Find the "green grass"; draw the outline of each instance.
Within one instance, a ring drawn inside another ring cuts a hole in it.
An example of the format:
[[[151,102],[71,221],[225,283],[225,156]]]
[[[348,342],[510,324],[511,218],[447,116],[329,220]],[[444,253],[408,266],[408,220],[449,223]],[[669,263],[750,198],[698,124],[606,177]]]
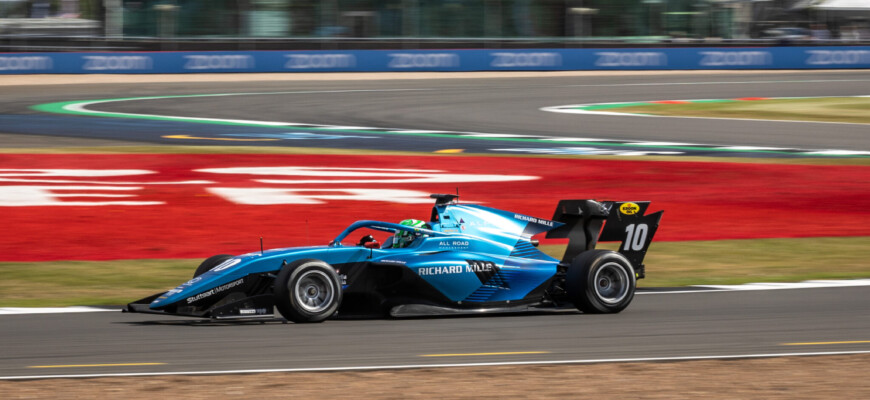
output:
[[[654,242],[646,259],[647,279],[641,281],[639,286],[680,286],[698,284],[735,284],[751,282],[783,282],[822,279],[870,278],[870,237],[845,238],[772,239],[682,242]],[[65,261],[30,263],[0,263],[0,307],[22,307],[86,305],[121,305],[148,295],[172,288],[189,279],[201,260],[185,259],[159,260]],[[545,245],[540,248],[559,259],[565,246]],[[614,248],[614,244],[609,243],[598,248]]]
[[[758,119],[858,123],[865,123],[870,124],[870,97],[827,97],[819,98],[778,99],[747,101],[721,102],[677,104],[659,104],[616,108],[607,111],[672,116]]]
[[[654,249],[649,258],[650,265],[662,265],[662,272],[645,283],[651,286],[679,286],[693,284],[735,284],[751,282],[785,282],[815,279],[835,279],[870,278],[870,237],[848,238],[765,239],[761,240],[721,241],[687,243],[683,249],[679,242],[661,243],[662,251],[658,254]],[[711,258],[708,254],[716,256]]]
[[[645,260],[647,278],[639,282],[641,286],[681,286],[701,284],[736,284],[754,282],[791,282],[815,279],[835,279],[870,278],[870,237],[837,238],[769,239],[677,242],[653,242]],[[560,259],[562,250],[557,246],[542,246],[542,250]],[[615,249],[618,244],[606,243],[597,247]]]
[[[164,260],[153,259],[147,260],[89,261],[61,261],[30,263],[0,262],[0,306],[24,306],[113,305],[124,304],[157,292],[170,289],[191,278],[196,266],[203,260],[171,259]]]

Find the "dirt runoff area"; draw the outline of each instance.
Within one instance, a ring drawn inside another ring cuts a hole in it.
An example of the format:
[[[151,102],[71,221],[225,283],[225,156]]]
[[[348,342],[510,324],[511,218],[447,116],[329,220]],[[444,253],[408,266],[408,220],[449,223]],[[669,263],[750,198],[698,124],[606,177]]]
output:
[[[661,399],[684,398],[727,399],[743,398],[790,399],[866,398],[870,393],[870,382],[867,378],[870,355],[850,355],[727,360],[715,360],[674,362],[528,366],[474,367],[346,372],[288,373],[199,376],[162,376],[119,378],[57,379],[22,381],[0,381],[0,398],[9,399],[59,398],[70,399],[112,398],[135,399],[173,398],[196,399],[233,398],[279,399],[300,397],[329,398],[373,398],[396,399],[419,398],[589,398],[593,397],[614,398]]]

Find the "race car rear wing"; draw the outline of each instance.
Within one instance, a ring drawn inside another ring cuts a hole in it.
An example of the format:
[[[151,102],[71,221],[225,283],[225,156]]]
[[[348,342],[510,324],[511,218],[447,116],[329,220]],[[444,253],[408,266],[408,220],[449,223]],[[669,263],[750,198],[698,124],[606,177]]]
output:
[[[659,211],[648,215],[644,215],[651,202],[648,201],[625,202],[585,200],[561,200],[558,204],[552,220],[565,223],[560,227],[547,232],[546,238],[568,238],[569,242],[562,260],[563,263],[569,263],[582,252],[594,249],[598,242],[621,241],[618,252],[624,255],[632,264],[639,276],[643,277],[644,266],[643,261],[647,250],[658,228],[663,211]]]

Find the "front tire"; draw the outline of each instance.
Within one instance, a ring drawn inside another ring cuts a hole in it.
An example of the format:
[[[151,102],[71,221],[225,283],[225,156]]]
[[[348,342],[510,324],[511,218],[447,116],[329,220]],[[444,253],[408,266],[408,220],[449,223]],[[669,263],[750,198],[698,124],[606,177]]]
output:
[[[212,256],[202,262],[197,268],[194,273],[193,277],[195,278],[201,275],[217,266],[221,264],[227,260],[233,258],[233,255],[223,254]]]
[[[312,259],[301,259],[286,265],[282,268],[275,280],[274,294],[275,305],[278,310],[286,319],[297,323],[314,322],[321,322],[334,314],[340,305],[342,297],[342,290],[340,280],[334,268],[323,261]]]
[[[577,308],[585,313],[618,313],[627,307],[632,301],[636,287],[636,275],[631,263],[621,254],[613,251],[601,250],[591,250],[581,254],[573,260],[568,270],[566,281],[566,288],[570,299]]]

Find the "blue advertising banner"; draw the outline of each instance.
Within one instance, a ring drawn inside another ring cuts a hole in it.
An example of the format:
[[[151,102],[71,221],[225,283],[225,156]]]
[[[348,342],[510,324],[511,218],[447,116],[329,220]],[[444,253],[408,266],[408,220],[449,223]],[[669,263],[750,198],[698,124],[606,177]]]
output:
[[[188,52],[48,53],[0,53],[0,74],[65,74],[116,73],[135,74],[170,73],[307,72],[455,71],[592,70],[692,70],[715,69],[813,69],[870,68],[870,46],[844,47],[826,47],[695,48],[605,49],[439,50],[292,51]]]

